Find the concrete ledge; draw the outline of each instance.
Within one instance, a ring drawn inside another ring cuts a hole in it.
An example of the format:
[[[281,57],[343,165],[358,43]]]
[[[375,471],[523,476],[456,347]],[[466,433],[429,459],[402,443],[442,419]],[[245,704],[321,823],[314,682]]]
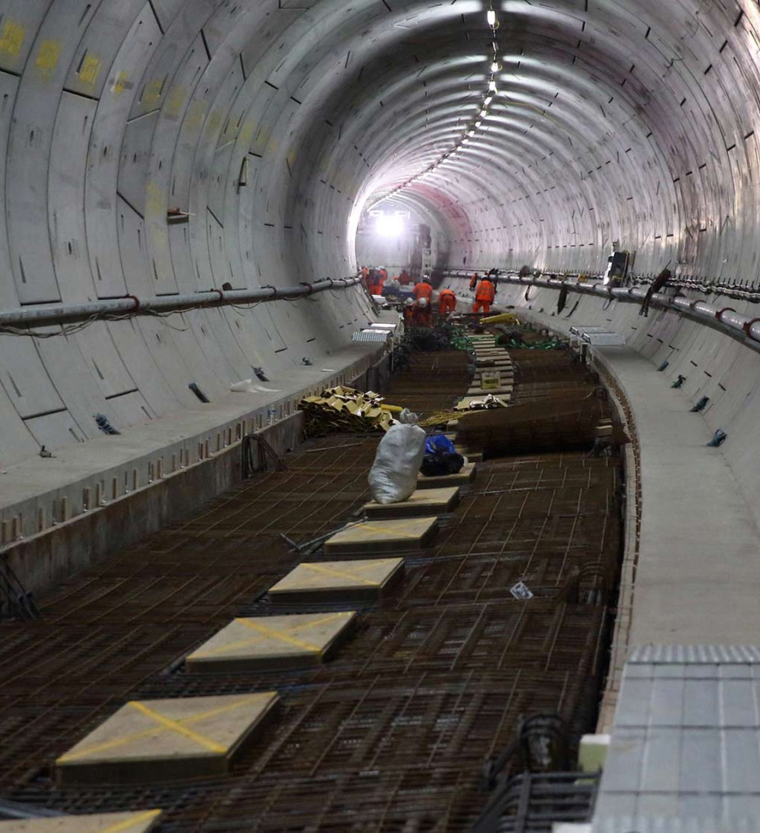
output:
[[[594,347],[591,352],[592,358],[624,391],[631,408],[641,450],[641,523],[638,562],[627,573],[629,588],[624,587],[622,616],[630,615],[630,644],[755,644],[760,627],[760,533],[751,507],[722,449],[706,447],[713,433],[700,413],[691,413],[692,402],[682,390],[672,389],[670,379],[639,353],[628,347]],[[522,315],[561,333],[568,333],[571,323],[534,312]]]
[[[335,371],[331,376],[314,367],[294,373],[288,384],[270,394],[231,394],[222,401],[129,430],[123,436],[107,437],[60,450],[53,459],[36,458],[0,471],[0,557],[9,565],[27,591],[38,595],[73,573],[157,531],[166,524],[191,513],[241,480],[241,438],[248,433],[262,433],[281,455],[301,444],[303,416],[296,408],[302,396],[336,383],[378,389],[387,375],[387,356],[384,346],[356,344],[333,355]],[[275,407],[275,424],[267,426],[267,411]]]

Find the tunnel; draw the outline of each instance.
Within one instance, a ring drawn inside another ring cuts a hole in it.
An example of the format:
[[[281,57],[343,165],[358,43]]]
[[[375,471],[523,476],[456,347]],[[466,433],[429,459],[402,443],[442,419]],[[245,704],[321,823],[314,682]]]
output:
[[[36,598],[64,600],[83,590],[93,569],[123,569],[121,552],[171,528],[191,552],[205,533],[183,519],[235,490],[254,458],[280,475],[301,443],[302,402],[342,387],[403,391],[385,326],[396,332],[400,315],[366,290],[362,266],[431,275],[435,291],[450,287],[468,313],[474,298],[471,274],[499,274],[495,304],[538,333],[577,350],[577,362],[560,365],[572,385],[585,383],[587,362],[627,435],[618,488],[601,502],[621,537],[617,596],[599,637],[600,716],[588,748],[605,750],[593,832],[628,830],[626,819],[675,831],[697,816],[730,831],[760,815],[760,758],[749,736],[756,732],[760,564],[758,447],[760,201],[754,190],[760,173],[760,8],[752,0],[0,0],[0,621],[15,606],[36,618]],[[34,717],[55,742],[29,755],[30,789],[0,756],[0,819],[137,811],[136,799],[56,792],[49,773],[79,724],[74,700],[56,699],[56,722],[45,724],[43,689],[24,705],[24,718],[0,717],[0,739]],[[452,798],[448,815],[374,815],[329,827],[326,814],[246,816],[241,830],[467,830],[473,819]],[[440,410],[435,361],[416,381]],[[309,458],[330,467],[330,453],[298,457],[304,495],[311,489]],[[129,575],[139,584],[179,545],[163,542],[154,562]],[[209,622],[178,614],[189,649]],[[171,830],[232,830],[198,814]],[[152,646],[162,660],[149,673],[168,676],[182,658]],[[388,808],[403,806],[406,781],[381,788]],[[430,791],[457,794],[457,777],[447,769]],[[223,524],[218,546],[245,573]],[[395,216],[400,229],[379,240],[374,223]],[[625,254],[625,280],[610,282],[610,262]],[[109,830],[147,830],[142,821],[111,819]],[[137,694],[164,696],[145,671]],[[8,662],[27,635],[8,631]],[[250,610],[258,611],[260,576],[250,583]],[[110,572],[104,593],[130,592]],[[499,724],[497,698],[479,732]],[[457,696],[430,683],[431,701]],[[410,706],[388,726],[418,720]],[[70,634],[86,625],[75,614],[66,619]],[[378,772],[369,763],[361,775],[370,786]],[[372,463],[357,444],[356,466]],[[165,809],[176,799],[152,793]],[[532,711],[526,694],[519,721]]]

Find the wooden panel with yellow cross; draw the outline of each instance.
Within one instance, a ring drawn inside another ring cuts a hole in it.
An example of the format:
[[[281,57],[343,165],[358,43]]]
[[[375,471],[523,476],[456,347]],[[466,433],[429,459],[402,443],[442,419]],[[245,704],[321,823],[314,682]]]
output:
[[[96,814],[90,815],[70,815],[46,818],[20,819],[0,822],[0,833],[146,833],[155,828],[162,814],[162,810],[154,810]]]
[[[129,702],[56,761],[58,781],[63,784],[133,783],[216,776],[226,773],[234,756],[252,741],[272,712],[279,698],[276,691],[243,695],[182,698]]]
[[[190,672],[230,672],[254,670],[264,668],[290,668],[316,665],[329,658],[350,635],[357,616],[355,611],[329,613],[301,614],[252,618],[236,618],[185,659]]]
[[[418,550],[430,545],[438,531],[438,521],[436,517],[423,517],[393,520],[373,520],[347,527],[327,540],[324,547],[325,555],[336,556],[352,554],[358,557],[363,553],[372,554],[410,550]]]
[[[452,511],[459,504],[459,488],[455,486],[450,486],[433,489],[417,490],[405,501],[389,504],[382,504],[375,502],[371,502],[364,505],[363,509],[368,519],[391,519],[428,517]]]
[[[403,558],[387,558],[356,561],[329,561],[314,563],[303,563],[299,565],[268,591],[273,602],[334,601],[376,599],[382,596],[403,577],[404,563]]]

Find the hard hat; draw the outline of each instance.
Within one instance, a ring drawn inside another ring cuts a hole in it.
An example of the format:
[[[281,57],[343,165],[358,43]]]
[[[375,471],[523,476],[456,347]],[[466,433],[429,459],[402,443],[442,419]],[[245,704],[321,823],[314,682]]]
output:
[[[418,303],[420,308],[425,308],[427,305],[427,299],[425,298],[419,298]]]
[[[405,305],[408,306],[413,306],[414,302],[412,298],[408,298],[405,302]]]

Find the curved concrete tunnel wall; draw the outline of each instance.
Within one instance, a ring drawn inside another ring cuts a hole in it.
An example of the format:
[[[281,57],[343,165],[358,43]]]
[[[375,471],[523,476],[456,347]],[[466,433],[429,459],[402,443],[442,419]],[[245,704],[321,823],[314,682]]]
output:
[[[539,6],[519,0],[500,0],[498,96],[474,142],[428,173],[429,166],[451,151],[478,109],[488,77],[491,38],[481,0],[461,0],[445,5],[417,0],[150,0],[1,0],[0,5],[0,186],[6,204],[0,232],[1,307],[209,290],[228,282],[235,288],[295,284],[355,271],[354,235],[362,208],[390,194],[448,231],[451,266],[518,266],[524,262],[551,269],[600,270],[614,241],[636,254],[635,271],[656,272],[669,261],[679,272],[715,277],[754,278],[760,237],[753,184],[758,175],[758,9],[751,0],[626,0],[549,0]],[[231,383],[251,376],[251,366],[263,366],[272,378],[286,379],[305,358],[317,361],[340,350],[373,313],[360,290],[294,302],[96,323],[68,336],[43,340],[0,335],[0,442],[3,464],[35,455],[41,442],[55,447],[98,435],[94,412],[123,427],[198,406],[187,386],[192,380],[213,400],[225,397]],[[166,212],[176,207],[191,214],[187,223],[169,223]]]

